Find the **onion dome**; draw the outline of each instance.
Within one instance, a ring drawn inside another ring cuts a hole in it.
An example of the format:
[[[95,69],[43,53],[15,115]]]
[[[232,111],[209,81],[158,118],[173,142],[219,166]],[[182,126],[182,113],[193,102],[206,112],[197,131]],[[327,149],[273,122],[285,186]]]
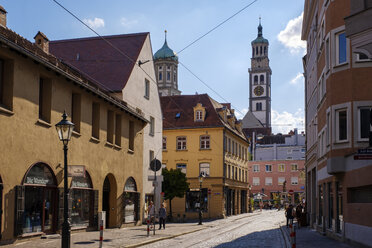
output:
[[[268,40],[264,38],[262,34],[263,32],[262,33],[263,28],[261,24],[261,17],[260,19],[258,29],[258,35],[256,39],[252,41],[252,45],[255,44],[260,43],[269,44]]]
[[[174,51],[170,48],[169,47],[167,43],[166,35],[167,31],[165,29],[165,41],[161,49],[158,50],[154,55],[154,60],[163,59],[170,59],[176,61],[178,61],[178,57]]]

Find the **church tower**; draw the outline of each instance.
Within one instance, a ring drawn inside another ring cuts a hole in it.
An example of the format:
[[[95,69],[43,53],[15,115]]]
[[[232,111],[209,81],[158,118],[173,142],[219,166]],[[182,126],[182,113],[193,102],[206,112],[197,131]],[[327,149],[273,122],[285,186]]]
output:
[[[256,39],[251,42],[252,49],[251,68],[248,70],[250,78],[249,79],[250,84],[249,91],[249,109],[254,115],[262,124],[265,128],[271,128],[271,76],[272,72],[269,65],[269,60],[268,56],[269,48],[269,44],[268,40],[264,38],[262,32],[263,28],[261,24],[261,17],[260,19],[258,29],[258,35]]]
[[[167,39],[166,35],[167,31],[165,31],[165,40],[164,44],[161,49],[158,50],[154,55],[154,61],[155,71],[157,78],[158,85],[158,89],[160,96],[180,95],[182,93],[178,89],[178,57],[174,51],[170,49],[167,43]]]

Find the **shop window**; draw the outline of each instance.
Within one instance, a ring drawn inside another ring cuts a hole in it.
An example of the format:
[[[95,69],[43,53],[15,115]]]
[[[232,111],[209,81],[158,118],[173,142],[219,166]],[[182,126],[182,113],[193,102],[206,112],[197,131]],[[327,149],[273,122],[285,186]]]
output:
[[[48,123],[50,123],[51,119],[51,106],[52,84],[50,80],[44,78],[40,78],[39,81],[39,119],[44,121]]]
[[[199,174],[200,172],[199,176],[201,173],[205,173],[203,174],[207,177],[211,176],[210,175],[210,164],[208,163],[200,163],[199,168],[200,166]]]
[[[78,133],[80,133],[81,112],[81,95],[79,94],[72,94],[72,104],[71,111],[72,115],[71,116],[71,120],[74,125],[74,131]]]
[[[185,164],[177,164],[176,167],[176,169],[178,169],[183,173],[186,175],[187,169],[187,165]]]
[[[204,135],[200,136],[200,149],[210,149],[210,136],[208,135]]]
[[[92,137],[98,139],[99,139],[100,123],[100,104],[95,102],[92,105]]]
[[[129,145],[128,149],[131,151],[134,151],[134,136],[135,138],[134,129],[134,123],[133,121],[129,121]]]
[[[122,119],[120,114],[116,114],[115,123],[115,144],[120,147],[121,145],[121,134],[122,130],[121,121]]]
[[[186,194],[186,204],[185,208],[186,212],[198,212],[199,210],[200,205],[203,212],[207,212],[208,210],[208,190],[207,188],[203,188],[202,187],[201,192],[199,190],[191,191],[187,191]]]
[[[0,107],[3,107],[9,110],[12,110],[13,106],[13,73],[14,75],[13,68],[13,62],[9,60],[0,59]]]
[[[124,187],[123,198],[124,203],[123,206],[123,213],[124,211],[123,218],[123,222],[126,223],[131,223],[135,222],[139,220],[139,208],[140,208],[139,204],[140,194],[137,190],[136,184],[135,180],[131,177],[127,179],[127,180]]]
[[[94,207],[92,196],[93,198],[93,190],[91,181],[90,177],[88,173],[86,173],[85,177],[72,177],[70,195],[72,205],[71,206],[71,227],[85,227],[89,226],[91,215],[93,215],[93,205]]]
[[[186,142],[186,137],[182,136],[184,137],[177,137],[177,150],[185,150],[187,149]]]
[[[107,142],[111,144],[113,144],[114,128],[114,112],[110,110],[108,110],[107,115]]]

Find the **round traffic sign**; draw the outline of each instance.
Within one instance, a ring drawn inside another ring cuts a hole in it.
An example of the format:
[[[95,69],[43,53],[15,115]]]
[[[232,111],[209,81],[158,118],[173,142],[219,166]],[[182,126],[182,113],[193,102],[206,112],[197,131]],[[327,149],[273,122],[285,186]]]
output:
[[[157,159],[153,159],[150,163],[150,167],[152,171],[159,171],[161,167],[161,162]]]
[[[289,190],[288,192],[291,196],[294,192],[293,190]]]

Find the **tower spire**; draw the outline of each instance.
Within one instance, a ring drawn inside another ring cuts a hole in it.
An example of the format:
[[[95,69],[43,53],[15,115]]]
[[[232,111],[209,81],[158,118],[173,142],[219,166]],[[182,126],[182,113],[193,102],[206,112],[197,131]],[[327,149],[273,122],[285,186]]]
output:
[[[261,23],[261,16],[259,16],[259,20],[258,33],[258,37],[262,37],[262,28],[263,30]]]
[[[167,43],[167,30],[164,30],[165,34],[165,43]]]

